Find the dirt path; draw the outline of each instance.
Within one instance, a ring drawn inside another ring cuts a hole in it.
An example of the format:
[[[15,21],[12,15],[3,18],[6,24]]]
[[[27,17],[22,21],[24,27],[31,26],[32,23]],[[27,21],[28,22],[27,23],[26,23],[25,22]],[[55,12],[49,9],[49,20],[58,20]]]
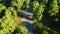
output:
[[[30,8],[26,8],[25,11],[28,12],[30,13],[28,13],[23,16],[23,18],[26,18],[28,20],[25,21],[25,25],[28,30],[29,30],[28,33],[29,34],[33,34],[34,26],[32,23],[31,25],[32,21],[30,19],[33,19],[31,18],[29,19],[29,17],[26,15],[32,14],[29,9]],[[28,24],[28,22],[29,22],[29,23]]]

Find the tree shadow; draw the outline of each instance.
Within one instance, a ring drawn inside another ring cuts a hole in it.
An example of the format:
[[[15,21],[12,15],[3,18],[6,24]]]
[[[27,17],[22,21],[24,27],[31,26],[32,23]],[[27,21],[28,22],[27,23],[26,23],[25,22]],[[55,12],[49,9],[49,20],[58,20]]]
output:
[[[2,17],[5,16],[5,10],[2,10],[0,13],[0,18],[4,18]]]
[[[23,23],[28,30],[29,31],[33,33],[34,31],[34,25],[27,22],[23,22]]]
[[[43,13],[42,22],[43,24],[47,26],[53,30],[57,30],[56,31],[60,30],[60,23],[58,22],[60,22],[60,16],[59,18],[60,14],[58,12],[58,15],[54,16],[50,16],[49,11],[51,8],[50,6],[51,0],[49,0],[48,3],[47,3]],[[57,18],[59,19],[58,21],[56,21],[54,20]]]

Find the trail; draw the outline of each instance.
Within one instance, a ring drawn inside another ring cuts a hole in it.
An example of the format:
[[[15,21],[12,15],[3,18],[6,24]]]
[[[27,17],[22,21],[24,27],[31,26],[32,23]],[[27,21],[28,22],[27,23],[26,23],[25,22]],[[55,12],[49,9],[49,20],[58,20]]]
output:
[[[34,23],[33,25],[34,22],[32,20],[33,13],[32,12],[29,8],[29,7],[24,10],[16,10],[19,11],[19,12],[24,14],[22,20],[20,20],[22,23],[23,21],[23,23],[28,30],[28,34],[35,34],[33,33],[34,31]]]
[[[26,14],[22,15],[24,16],[22,17],[27,19],[24,23],[26,27],[28,30],[28,34],[33,34],[34,30],[34,26],[35,25],[31,24],[32,23],[31,19],[33,18],[31,17],[32,18],[28,18],[28,15],[31,16],[33,15],[31,11],[30,12],[29,8],[27,8],[25,9],[26,13],[25,11]],[[28,24],[28,22],[29,22],[29,23]]]

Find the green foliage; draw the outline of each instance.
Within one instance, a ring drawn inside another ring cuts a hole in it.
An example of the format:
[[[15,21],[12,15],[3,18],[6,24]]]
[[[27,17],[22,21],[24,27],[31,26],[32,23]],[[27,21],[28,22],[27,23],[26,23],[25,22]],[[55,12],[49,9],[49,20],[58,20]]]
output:
[[[38,31],[35,31],[38,32],[40,34],[39,32],[43,31],[42,34],[49,34],[50,30],[52,33],[54,30],[59,30],[60,28],[59,27],[60,27],[60,21],[59,20],[60,20],[60,16],[59,15],[60,15],[60,12],[59,12],[60,11],[60,0],[34,0],[33,2],[32,1],[30,7],[33,12],[33,18],[36,19],[37,21],[40,21],[36,23],[39,23],[40,22],[40,24],[38,25],[38,28],[35,29],[38,30]],[[41,30],[39,31],[39,30]],[[40,28],[40,29],[39,28]],[[48,32],[49,31],[49,32]],[[57,32],[58,32],[58,31]],[[36,34],[37,34],[37,33]]]
[[[0,4],[0,12],[5,9],[7,8],[3,5],[1,4]]]
[[[37,0],[35,1],[39,1],[39,4],[41,2],[46,3],[49,1],[47,0]]]
[[[7,8],[11,11],[14,17],[12,18],[17,18],[17,12],[15,8],[13,7],[11,7]]]
[[[9,7],[9,3],[7,3],[7,5],[6,5],[6,2],[8,2],[9,0],[7,1],[7,0],[2,0],[1,2],[3,3],[0,4],[0,16],[3,16],[0,18],[0,34],[12,34],[13,32],[15,32],[15,29],[17,32],[13,34],[27,34],[28,31],[27,28],[25,28],[26,27],[20,24],[20,26],[18,26],[18,21],[17,21],[18,16],[17,16],[17,11],[15,10],[20,9],[22,6],[24,2],[24,0],[12,0],[12,1],[10,0],[12,2],[10,3],[12,6]],[[17,9],[15,7],[17,7]],[[12,4],[11,4],[12,3]]]
[[[16,28],[16,24],[14,24],[15,22],[13,21],[15,18],[13,18],[14,16],[12,15],[12,13],[15,14],[8,9],[5,9],[6,11],[5,11],[5,16],[3,16],[3,18],[0,19],[0,23],[1,23],[0,25],[1,25],[0,27],[1,27],[0,31],[2,34],[11,34],[14,30]],[[16,23],[17,23],[17,22]]]
[[[40,20],[41,20],[41,19],[43,15],[42,14],[44,10],[44,5],[40,4],[38,8],[37,8],[35,12],[37,12],[35,14],[37,19]]]
[[[45,27],[41,22],[39,25],[39,28],[44,28]]]
[[[27,34],[28,30],[27,29],[24,25],[21,24],[18,26],[17,27],[13,33],[11,34]]]
[[[33,11],[33,12],[37,10],[35,9],[37,9],[39,5],[38,1],[34,1],[34,2],[30,4],[31,11],[32,9]]]
[[[27,34],[28,33],[28,29],[26,28],[24,24],[21,24],[21,22],[19,22],[17,18],[18,18],[18,13],[17,10],[21,10],[22,9],[23,10],[24,7],[25,7],[25,10],[28,5],[30,5],[30,8],[32,11],[33,12],[33,19],[36,19],[37,20],[37,22],[40,22],[37,26],[38,28],[35,29],[39,31],[36,31],[36,34],[40,34],[41,33],[41,34],[51,34],[51,32],[54,32],[54,31],[58,32],[58,34],[60,34],[60,33],[59,33],[60,31],[58,31],[58,30],[60,30],[59,26],[60,27],[60,0],[32,0],[33,2],[30,2],[30,0],[0,0],[0,34]],[[22,13],[22,14],[24,14]],[[52,31],[50,32],[50,31]],[[19,13],[20,14],[20,13]],[[21,17],[21,16],[20,16]],[[57,31],[56,30],[57,30]],[[39,33],[38,33],[39,32]],[[50,33],[49,32],[50,32]]]
[[[52,30],[50,28],[45,25],[41,23],[38,25],[40,29],[47,30]]]
[[[27,5],[25,6],[29,5],[30,1],[31,0],[25,0],[24,3],[24,5]]]
[[[19,34],[19,33],[23,34],[27,34],[28,31],[27,30],[23,25],[17,26],[18,25],[17,21],[13,21],[17,18],[17,13],[15,9],[13,8],[15,7],[10,7],[7,9],[5,9],[5,16],[2,16],[4,17],[0,19],[0,34],[12,34],[15,30],[15,28],[17,32],[18,30],[18,32],[14,34]],[[1,10],[0,14],[2,12]],[[16,29],[16,27],[17,27],[17,28]]]
[[[24,2],[24,0],[12,0],[11,2],[13,7],[14,6],[18,8],[18,9],[22,9],[21,8]]]
[[[33,11],[33,15],[34,13],[33,18],[39,20],[40,21],[43,15],[42,14],[44,10],[45,5],[42,3],[39,4],[38,1],[34,1],[32,4],[32,8],[31,8]]]
[[[41,33],[44,34],[48,34],[48,31],[45,30]]]
[[[58,7],[57,3],[58,5],[57,0],[53,0],[50,4],[50,9],[52,10],[49,10],[50,16],[57,15],[58,11]]]

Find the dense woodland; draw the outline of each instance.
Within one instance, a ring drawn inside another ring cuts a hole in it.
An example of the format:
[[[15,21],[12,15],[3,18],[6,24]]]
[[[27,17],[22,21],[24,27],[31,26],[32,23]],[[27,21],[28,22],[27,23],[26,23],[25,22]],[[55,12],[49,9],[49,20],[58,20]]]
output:
[[[28,7],[30,12],[32,12],[33,15],[31,15],[29,14],[30,16],[27,16],[28,19],[32,20],[30,21],[31,23],[30,24],[33,24],[34,25],[34,28],[33,28],[34,30],[33,30],[33,34],[60,34],[60,0],[0,0],[0,34],[28,34],[28,32],[29,31],[28,28],[25,26],[25,24],[24,24],[25,22],[23,23],[23,22],[25,18],[23,18],[24,14],[26,14],[27,13],[28,14],[28,12],[25,11]],[[31,18],[28,17],[31,17]],[[27,21],[27,19],[26,20]],[[31,16],[32,16],[32,17]],[[29,23],[29,22],[28,23]],[[32,23],[33,22],[33,23]],[[31,33],[30,34],[31,34]]]

